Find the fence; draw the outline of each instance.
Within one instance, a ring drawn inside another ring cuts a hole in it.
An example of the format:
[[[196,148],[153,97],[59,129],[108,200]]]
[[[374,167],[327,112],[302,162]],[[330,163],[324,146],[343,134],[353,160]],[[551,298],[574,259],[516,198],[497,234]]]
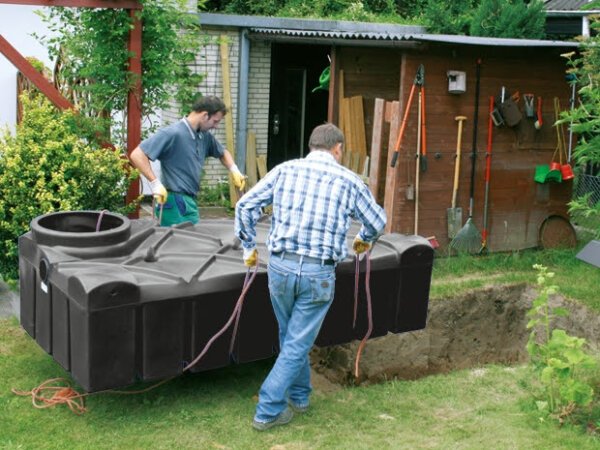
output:
[[[574,198],[580,197],[586,194],[590,193],[590,205],[596,205],[600,200],[600,176],[591,175],[585,174],[580,174],[577,178],[577,183],[573,193]]]

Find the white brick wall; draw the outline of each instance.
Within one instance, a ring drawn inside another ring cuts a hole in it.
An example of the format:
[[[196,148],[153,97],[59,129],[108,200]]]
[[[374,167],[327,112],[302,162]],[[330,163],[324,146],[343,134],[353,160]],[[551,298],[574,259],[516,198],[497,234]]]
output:
[[[268,136],[269,96],[271,61],[271,44],[263,41],[251,41],[250,58],[248,105],[248,131],[253,131],[256,135],[257,155],[267,154]]]
[[[233,117],[234,140],[237,128],[237,114],[239,83],[238,75],[239,71],[239,32],[235,30],[228,30],[212,28],[203,28],[203,42],[199,43],[199,49],[193,69],[197,73],[205,74],[205,78],[198,87],[198,91],[204,95],[213,95],[223,98],[223,92],[220,47],[220,37],[226,35],[229,44],[230,86],[232,103],[229,114]],[[270,82],[270,44],[260,41],[252,41],[250,45],[250,65],[248,103],[248,131],[256,132],[257,154],[266,154],[268,139],[269,90]],[[217,159],[209,158],[205,164],[204,177],[205,181],[212,185],[218,180],[227,176],[227,171]],[[162,112],[162,126],[167,125],[179,119],[178,105],[173,101],[168,109]],[[216,136],[227,149],[225,129],[225,119],[214,132]]]

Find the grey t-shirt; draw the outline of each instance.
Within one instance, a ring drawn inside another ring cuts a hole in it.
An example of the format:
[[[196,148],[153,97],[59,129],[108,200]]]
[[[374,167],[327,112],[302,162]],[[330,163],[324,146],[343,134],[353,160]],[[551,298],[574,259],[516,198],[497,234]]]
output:
[[[161,164],[161,181],[169,191],[185,193],[189,195],[196,196],[199,190],[201,173],[204,164],[205,158],[209,156],[221,159],[224,153],[223,145],[208,131],[194,132],[185,118],[178,121],[164,128],[140,143],[140,147],[150,160],[159,160]]]

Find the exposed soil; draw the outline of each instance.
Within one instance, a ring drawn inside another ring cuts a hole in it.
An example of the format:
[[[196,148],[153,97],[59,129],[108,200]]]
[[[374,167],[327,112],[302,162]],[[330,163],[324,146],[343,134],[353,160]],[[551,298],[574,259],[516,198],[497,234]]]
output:
[[[525,362],[529,358],[525,348],[530,330],[525,329],[528,321],[526,313],[537,295],[535,289],[525,284],[478,289],[455,298],[438,299],[429,303],[427,327],[423,330],[399,334],[391,334],[368,341],[361,357],[359,380],[354,379],[354,362],[359,342],[324,348],[315,348],[311,354],[316,390],[320,390],[323,376],[329,383],[345,384],[377,382],[392,378],[415,379],[426,375],[479,366],[491,363],[512,364]],[[560,318],[554,326],[566,330],[569,334],[585,338],[592,349],[596,351],[600,348],[600,315],[577,303],[569,301],[558,295],[551,299],[553,306],[562,305],[570,311],[569,316]],[[332,389],[327,385],[323,385],[322,389]]]

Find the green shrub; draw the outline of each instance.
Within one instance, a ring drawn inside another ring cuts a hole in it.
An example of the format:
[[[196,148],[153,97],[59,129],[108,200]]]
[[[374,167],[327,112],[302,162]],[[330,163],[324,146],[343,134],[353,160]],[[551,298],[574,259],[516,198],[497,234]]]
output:
[[[17,237],[29,230],[30,221],[37,216],[54,211],[69,210],[95,210],[106,209],[116,212],[125,213],[133,209],[133,205],[126,206],[124,200],[129,184],[137,175],[134,171],[128,172],[129,163],[121,155],[120,151],[101,148],[80,138],[78,132],[82,126],[77,121],[86,120],[70,112],[59,112],[41,95],[21,95],[23,106],[23,119],[14,136],[7,129],[0,133],[0,229],[0,272],[6,280],[16,279],[18,272],[18,258]]]
[[[430,0],[425,6],[423,12],[423,16],[427,26],[428,32],[439,34],[449,34],[466,35],[468,33],[472,18],[474,9],[477,5],[475,0],[456,0],[452,2],[448,2],[444,0]]]
[[[539,410],[550,414],[561,422],[578,408],[589,406],[594,399],[594,389],[585,375],[587,371],[593,370],[597,365],[596,360],[585,351],[586,339],[571,336],[561,329],[553,328],[553,322],[557,317],[567,315],[568,311],[563,308],[550,306],[549,297],[558,291],[558,286],[547,284],[555,275],[544,266],[535,264],[534,267],[537,271],[537,282],[540,292],[527,314],[530,318],[526,328],[531,329],[527,349],[534,368],[544,389],[545,399],[537,402]]]
[[[543,39],[545,34],[545,23],[546,15],[544,9],[543,2],[539,0],[532,1],[514,0],[483,0],[476,10],[470,26],[470,35],[509,38]]]
[[[231,208],[230,195],[230,190],[228,178],[221,179],[215,185],[210,185],[205,181],[205,177],[202,177],[201,186],[198,196],[198,203],[200,207],[205,206],[213,206]]]

